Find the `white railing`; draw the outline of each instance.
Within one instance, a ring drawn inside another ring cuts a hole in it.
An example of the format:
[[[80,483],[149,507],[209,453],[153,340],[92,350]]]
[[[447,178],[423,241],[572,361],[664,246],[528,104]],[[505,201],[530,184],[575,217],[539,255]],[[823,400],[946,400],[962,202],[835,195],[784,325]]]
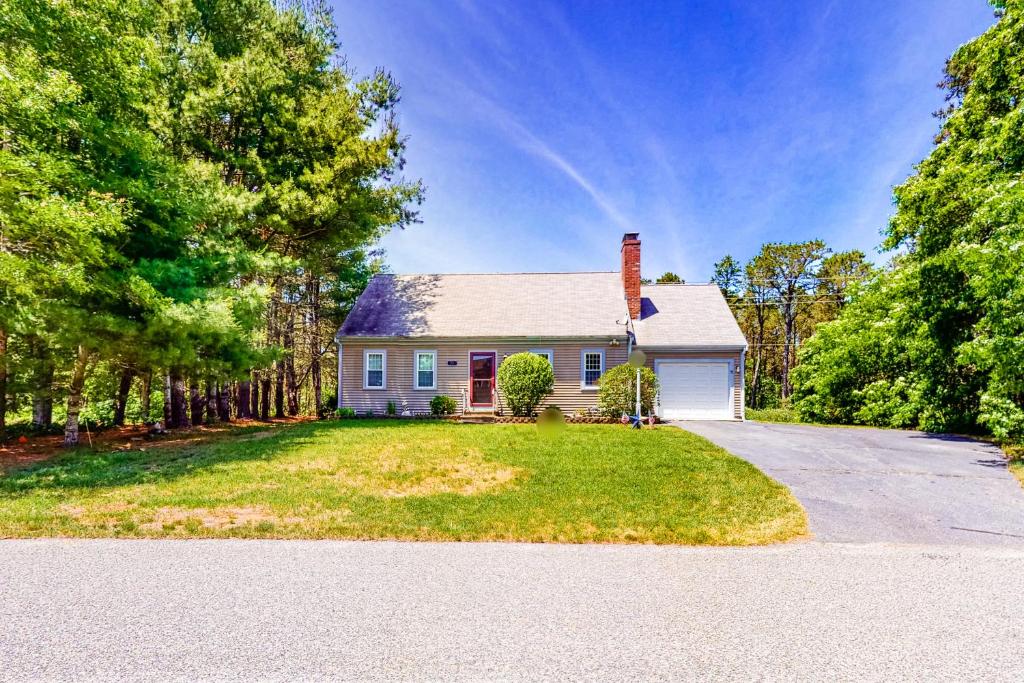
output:
[[[470,402],[473,394],[472,379],[470,379],[467,384],[468,386],[460,389],[462,398],[462,414],[472,411],[472,406]],[[498,392],[496,386],[492,384],[491,389],[491,407],[494,412],[501,413],[501,407],[499,403],[501,399],[500,392]]]

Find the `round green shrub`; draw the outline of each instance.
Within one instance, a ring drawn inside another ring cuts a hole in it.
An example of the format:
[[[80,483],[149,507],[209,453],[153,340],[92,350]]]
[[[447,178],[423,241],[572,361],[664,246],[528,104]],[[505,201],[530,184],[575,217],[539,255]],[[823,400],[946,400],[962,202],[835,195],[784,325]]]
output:
[[[636,368],[629,365],[621,365],[608,370],[599,380],[598,402],[600,413],[612,417],[618,417],[623,414],[634,415],[636,410]],[[657,375],[650,368],[645,367],[641,369],[641,403],[643,415],[653,414],[658,387]]]
[[[431,413],[436,416],[450,415],[456,412],[458,405],[455,399],[446,395],[438,395],[430,400]]]
[[[498,387],[509,408],[515,416],[531,416],[536,408],[545,397],[551,393],[554,387],[554,373],[550,363],[547,359],[539,355],[527,352],[512,355],[504,359],[498,369],[497,377]]]

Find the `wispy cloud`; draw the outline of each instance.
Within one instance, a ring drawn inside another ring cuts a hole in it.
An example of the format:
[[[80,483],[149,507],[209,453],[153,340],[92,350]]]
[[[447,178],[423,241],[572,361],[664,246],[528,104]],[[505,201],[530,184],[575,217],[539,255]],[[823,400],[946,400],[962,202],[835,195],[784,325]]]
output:
[[[623,230],[629,230],[636,226],[635,221],[630,219],[570,161],[518,121],[512,114],[484,96],[476,94],[474,96],[486,112],[489,121],[503,131],[511,142],[560,172],[583,190],[610,221]]]

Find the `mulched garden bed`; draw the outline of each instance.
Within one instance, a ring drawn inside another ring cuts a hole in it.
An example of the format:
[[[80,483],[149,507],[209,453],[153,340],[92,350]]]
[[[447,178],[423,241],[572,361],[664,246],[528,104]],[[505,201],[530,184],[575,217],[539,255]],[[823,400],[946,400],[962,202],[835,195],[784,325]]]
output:
[[[572,424],[615,424],[620,422],[620,419],[604,416],[565,416],[565,422]],[[494,421],[497,423],[533,423],[537,422],[537,417],[496,416]]]

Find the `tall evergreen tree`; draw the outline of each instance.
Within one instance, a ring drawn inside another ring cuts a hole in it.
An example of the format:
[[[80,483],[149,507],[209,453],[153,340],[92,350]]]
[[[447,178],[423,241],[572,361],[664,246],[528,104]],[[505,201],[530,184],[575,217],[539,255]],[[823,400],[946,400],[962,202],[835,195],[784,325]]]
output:
[[[73,3],[11,0],[0,9],[0,241],[0,432],[7,412],[3,400],[13,389],[37,400],[40,427],[49,422],[46,407],[53,391],[67,400],[66,443],[77,443],[78,421],[87,392],[106,391],[92,403],[110,403],[112,423],[125,420],[135,376],[145,388],[141,403],[149,404],[149,388],[166,387],[165,414],[175,426],[194,422],[206,384],[213,388],[218,418],[227,417],[232,381],[260,377],[259,391],[238,391],[239,414],[260,398],[264,417],[272,399],[296,413],[302,377],[315,376],[317,395],[326,328],[338,324],[341,307],[322,303],[347,300],[365,284],[372,246],[387,229],[412,223],[423,187],[400,177],[405,146],[393,113],[399,101],[397,84],[383,71],[355,80],[338,60],[333,21],[323,2],[273,2],[269,0],[83,0]],[[273,396],[270,371],[276,361],[284,379]]]

